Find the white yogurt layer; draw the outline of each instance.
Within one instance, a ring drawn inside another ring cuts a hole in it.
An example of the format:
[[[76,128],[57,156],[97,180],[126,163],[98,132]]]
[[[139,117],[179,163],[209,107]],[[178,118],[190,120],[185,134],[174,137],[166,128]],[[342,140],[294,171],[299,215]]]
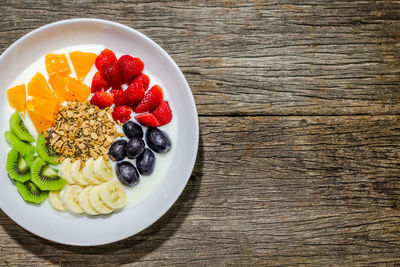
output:
[[[164,178],[173,160],[175,152],[175,145],[177,140],[178,122],[174,115],[172,121],[168,124],[159,128],[167,133],[171,140],[172,144],[172,149],[166,154],[159,154],[155,153],[156,157],[156,161],[154,171],[150,176],[141,176],[138,184],[132,188],[123,186],[127,194],[128,202],[125,209],[134,206],[146,198],[157,186]],[[34,62],[27,68],[10,84],[8,88],[21,84],[25,84],[27,86],[32,77],[38,72],[42,73],[47,80],[49,77],[46,70],[45,63],[45,55],[44,55]],[[47,53],[61,54],[65,53],[68,59],[72,73],[69,75],[75,78],[77,77],[68,53],[74,51],[90,52],[98,54],[106,48],[102,45],[94,44],[88,44],[86,45],[71,46],[49,52]],[[169,102],[173,113],[175,109],[173,103],[169,97],[168,90],[158,78],[146,72],[146,62],[144,62],[145,66],[143,72],[150,77],[150,88],[157,83],[162,88],[164,95],[164,99]],[[8,103],[3,108],[4,122],[8,124],[3,128],[9,129],[8,121],[10,117],[15,111]],[[27,113],[23,118],[26,126],[32,135],[37,139],[38,134]],[[94,65],[82,83],[90,87],[92,79],[97,70]],[[41,205],[44,207],[65,216],[75,216],[65,212],[61,213],[53,210],[47,200]],[[114,179],[117,179],[115,172],[115,167],[116,163],[112,162],[114,173]],[[118,59],[123,54],[115,52]],[[122,128],[116,124],[118,131],[122,132]],[[136,122],[134,118],[135,114],[132,112],[132,121]],[[135,164],[135,160],[130,160],[126,158],[130,162]],[[146,127],[143,127],[144,132],[146,132]],[[7,150],[11,149],[10,145]]]

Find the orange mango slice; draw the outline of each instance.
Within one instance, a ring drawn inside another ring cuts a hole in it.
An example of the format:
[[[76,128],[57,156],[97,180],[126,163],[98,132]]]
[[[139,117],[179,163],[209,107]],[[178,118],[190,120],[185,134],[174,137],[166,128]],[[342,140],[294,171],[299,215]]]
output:
[[[68,77],[68,83],[67,88],[66,101],[73,102],[83,102],[87,100],[91,92],[91,88],[82,83],[74,78]]]
[[[47,54],[45,57],[45,61],[46,69],[49,75],[51,75],[55,73],[58,73],[64,75],[68,75],[72,72],[69,66],[68,60],[65,54]]]
[[[57,98],[60,102],[61,103],[65,101],[66,101],[67,95],[67,88],[68,82],[69,80],[67,76],[64,76],[56,73],[56,74],[51,75],[48,81],[54,92]]]
[[[70,59],[74,67],[78,80],[81,81],[84,79],[92,67],[97,57],[98,56],[94,53],[87,53],[79,51],[76,51],[69,53]]]
[[[51,101],[47,98],[35,97],[27,102],[26,109],[37,131],[40,133],[46,130],[51,127],[57,115],[59,107],[59,102],[56,100]]]
[[[42,74],[38,72],[31,80],[28,84],[28,96],[44,98],[46,98],[50,100],[55,100],[56,98],[55,94],[53,92],[48,85],[46,80]]]
[[[18,85],[11,88],[7,90],[7,94],[9,103],[11,107],[15,108],[17,111],[21,112],[25,112],[26,106],[26,87],[23,83],[22,85]]]

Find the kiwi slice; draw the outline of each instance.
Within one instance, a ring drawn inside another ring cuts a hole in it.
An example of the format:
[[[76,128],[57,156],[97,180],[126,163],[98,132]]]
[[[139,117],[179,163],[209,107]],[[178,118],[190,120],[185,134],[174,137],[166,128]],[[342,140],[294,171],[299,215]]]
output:
[[[22,141],[15,135],[10,131],[8,131],[4,133],[4,135],[6,139],[14,149],[21,153],[22,155],[27,156],[25,155],[30,155],[35,153],[35,147],[32,145],[23,141]]]
[[[22,155],[21,153],[14,149],[13,149],[8,153],[6,165],[6,169],[9,175],[12,179],[17,181],[24,182],[28,181],[31,177],[31,173],[29,165]]]
[[[36,151],[38,155],[39,156],[46,162],[52,165],[57,165],[59,164],[58,160],[58,156],[54,150],[49,146],[46,145],[46,140],[43,134],[39,134],[37,141],[36,147]]]
[[[33,162],[37,157],[36,155],[32,154],[30,155],[28,155],[24,157],[25,160],[29,166],[31,166]]]
[[[21,182],[17,181],[16,186],[18,191],[24,200],[30,202],[39,204],[45,200],[48,196],[49,192],[40,190],[32,181],[29,180],[25,182]]]
[[[15,112],[10,118],[9,122],[11,131],[20,139],[23,141],[25,141],[31,143],[35,141],[35,140],[31,134],[29,132],[21,118],[19,113],[17,112]]]
[[[44,161],[38,156],[33,162],[31,166],[31,180],[42,190],[59,190],[63,188],[66,184],[65,180],[58,176],[58,171],[52,168]]]

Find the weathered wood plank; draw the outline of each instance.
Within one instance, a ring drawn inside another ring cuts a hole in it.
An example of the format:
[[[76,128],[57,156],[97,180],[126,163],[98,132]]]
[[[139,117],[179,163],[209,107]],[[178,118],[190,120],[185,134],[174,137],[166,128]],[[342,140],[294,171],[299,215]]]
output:
[[[24,34],[37,27],[53,21],[75,17],[95,17],[108,19],[126,24],[141,31],[156,41],[173,57],[184,72],[192,88],[201,115],[241,115],[297,115],[400,114],[399,93],[400,80],[399,71],[400,54],[399,47],[400,25],[398,12],[400,5],[397,1],[365,1],[343,0],[337,1],[315,0],[295,0],[207,1],[142,1],[138,2],[90,1],[64,1],[60,2],[42,1],[3,1],[0,7],[0,52]]]
[[[201,133],[200,149],[193,177],[182,195],[172,209],[155,224],[140,234],[124,241],[101,247],[80,248],[54,244],[25,232],[4,215],[0,214],[0,264],[13,266],[30,264],[91,265],[101,265],[106,266],[133,263],[144,265],[186,266],[191,265],[293,265],[297,263],[320,265],[331,265],[400,264],[400,166],[399,162],[400,140],[400,116],[362,117],[334,116],[330,117],[261,117],[227,118],[204,117],[200,119]]]

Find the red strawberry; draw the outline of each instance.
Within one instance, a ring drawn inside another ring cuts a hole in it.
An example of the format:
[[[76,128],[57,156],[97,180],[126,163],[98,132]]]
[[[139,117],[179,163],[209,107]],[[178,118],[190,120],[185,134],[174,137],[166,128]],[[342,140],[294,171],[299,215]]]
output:
[[[167,101],[163,101],[158,107],[157,109],[152,112],[152,113],[154,116],[158,121],[160,125],[159,126],[165,125],[169,123],[172,119],[172,112],[170,108],[169,104]]]
[[[135,119],[141,124],[145,126],[152,127],[156,127],[160,125],[156,118],[155,118],[153,114],[149,113],[147,114],[143,114],[135,116]]]
[[[143,85],[144,90],[147,91],[147,90],[149,86],[150,81],[149,77],[145,74],[141,73],[143,74],[141,74],[134,79],[132,83],[142,83]]]
[[[97,72],[94,76],[92,81],[91,88],[91,93],[95,93],[95,92],[103,90],[107,90],[110,86],[103,78],[100,73],[101,72]]]
[[[124,123],[131,119],[131,108],[128,106],[116,106],[113,111],[112,116],[116,122],[120,121],[118,122]]]
[[[99,71],[102,71],[104,68],[117,62],[117,59],[113,51],[109,50],[110,49],[106,49],[101,52],[101,54],[96,58],[95,63],[95,65]]]
[[[116,89],[120,88],[122,83],[121,80],[118,65],[115,63],[102,68],[104,69],[100,71],[105,81],[109,84],[115,89]]]
[[[154,85],[146,94],[139,104],[136,110],[137,113],[148,112],[150,112],[156,109],[162,101],[163,99],[163,94],[162,90],[159,85]]]
[[[121,56],[118,60],[118,63],[121,75],[122,83],[127,83],[137,76],[140,75],[144,67],[144,63],[138,58],[134,58],[128,55],[123,55],[125,56]]]
[[[139,103],[143,98],[145,94],[145,91],[142,83],[138,82],[139,83],[133,83],[125,90],[124,94],[127,100],[127,103],[130,105],[135,105]]]
[[[112,105],[114,101],[114,99],[113,95],[106,92],[102,90],[103,91],[97,91],[92,97],[90,101],[93,105],[97,106],[102,109],[108,107]]]
[[[122,88],[120,89],[112,89],[110,92],[113,94],[114,98],[114,103],[116,106],[125,105],[127,104],[126,98],[124,92]]]

